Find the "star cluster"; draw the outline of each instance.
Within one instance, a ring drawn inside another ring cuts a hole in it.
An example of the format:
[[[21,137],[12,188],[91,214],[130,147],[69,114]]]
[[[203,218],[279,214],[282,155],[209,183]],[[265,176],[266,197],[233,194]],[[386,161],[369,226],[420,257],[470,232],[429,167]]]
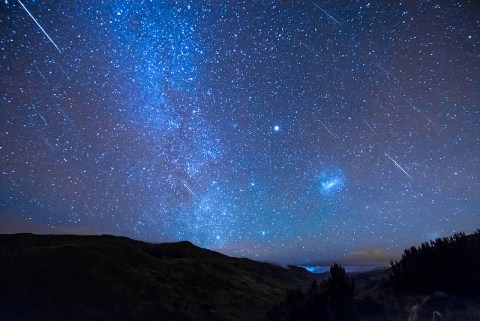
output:
[[[475,1],[421,2],[348,1],[340,5],[335,1],[84,1],[51,3],[31,0],[10,0],[0,3],[0,227],[3,232],[26,231],[57,233],[112,233],[155,242],[185,240],[232,255],[288,263],[337,258],[379,247],[393,254],[413,244],[457,231],[471,232],[480,225],[480,6]]]

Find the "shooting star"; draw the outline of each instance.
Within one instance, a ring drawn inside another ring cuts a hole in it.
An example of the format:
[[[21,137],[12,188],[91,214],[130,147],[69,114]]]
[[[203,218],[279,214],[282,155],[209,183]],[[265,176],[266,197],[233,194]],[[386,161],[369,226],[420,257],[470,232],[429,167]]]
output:
[[[372,132],[376,135],[377,135],[376,131],[374,130],[372,126],[368,123],[364,117],[363,116],[361,117],[364,122]]]
[[[49,40],[55,47],[59,52],[60,54],[61,52],[61,51],[59,47],[57,45],[47,33],[44,29],[34,17],[26,7],[20,0],[17,0],[23,8],[33,20],[45,35]]]
[[[297,39],[298,42],[303,46],[311,53],[317,57],[318,57],[320,56],[316,53],[309,47],[305,44],[299,40]]]
[[[397,80],[397,78],[389,71],[384,68],[379,64],[374,64],[374,66],[383,72],[388,76],[394,79],[395,80]]]
[[[158,90],[157,86],[155,86],[153,82],[149,79],[146,80],[150,83],[150,85],[156,90]]]
[[[386,153],[385,152],[385,156],[387,156],[396,166],[412,180],[414,179],[404,170],[402,166],[395,161],[391,156]]]
[[[156,224],[155,220],[149,215],[148,214],[144,214],[144,216],[148,218],[153,224]]]
[[[43,121],[48,128],[49,126],[46,120],[38,111],[35,106],[32,106],[35,112]]]
[[[55,150],[53,146],[42,136],[41,137],[42,139],[45,143],[51,150]]]
[[[69,117],[61,107],[59,104],[56,104],[56,106],[59,112],[63,115],[64,119],[68,121],[71,125],[71,126],[75,128],[76,127],[75,125]]]
[[[183,183],[184,187],[195,197],[193,198],[197,198],[197,196],[184,181]]]
[[[87,205],[88,204],[84,204],[85,207],[88,211],[91,216],[95,216],[94,215],[93,213]]]
[[[433,123],[433,121],[428,117],[418,108],[411,102],[408,100],[404,98],[404,100],[407,104],[413,108],[413,110],[417,112],[422,115],[424,119],[426,119],[429,123]]]
[[[49,83],[45,76],[40,70],[36,64],[37,63],[33,63],[34,66],[37,71],[40,75],[45,81],[48,85]]]
[[[311,3],[317,7],[319,9],[328,17],[336,23],[340,25],[342,25],[341,23],[326,11],[317,4],[315,2],[311,1]]]
[[[335,139],[336,137],[330,129],[320,120],[320,122],[322,125],[333,138]]]
[[[62,66],[54,60],[52,60],[53,63],[57,65],[64,76],[69,80],[70,80],[69,76],[68,75]]]

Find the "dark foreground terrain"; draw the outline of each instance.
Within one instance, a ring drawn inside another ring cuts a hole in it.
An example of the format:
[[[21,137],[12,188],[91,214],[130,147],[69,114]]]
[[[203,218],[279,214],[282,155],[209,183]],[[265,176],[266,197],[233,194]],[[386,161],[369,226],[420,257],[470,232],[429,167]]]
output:
[[[153,244],[112,236],[35,235],[31,234],[0,235],[0,320],[135,320],[178,321],[182,320],[229,321],[315,321],[480,321],[480,230],[470,236],[460,232],[449,238],[438,239],[406,250],[400,261],[391,263],[392,268],[348,275],[340,265],[333,265],[329,273],[318,275],[312,274],[301,268],[286,268],[245,259],[233,258],[211,251],[199,248],[188,242]]]
[[[333,265],[328,280],[312,283],[310,287],[289,291],[286,299],[272,308],[267,315],[268,321],[363,321],[480,321],[480,229],[475,234],[469,235],[458,233],[448,238],[440,238],[406,250],[399,262],[391,262],[392,267],[388,269],[348,275],[342,266]]]
[[[127,238],[110,236],[69,236],[17,234],[13,235],[0,235],[0,320],[209,320],[261,320],[270,308],[284,299],[288,288],[310,283],[315,276],[302,269],[287,269],[246,259],[233,258],[211,251],[199,248],[188,242],[152,244],[132,240]]]

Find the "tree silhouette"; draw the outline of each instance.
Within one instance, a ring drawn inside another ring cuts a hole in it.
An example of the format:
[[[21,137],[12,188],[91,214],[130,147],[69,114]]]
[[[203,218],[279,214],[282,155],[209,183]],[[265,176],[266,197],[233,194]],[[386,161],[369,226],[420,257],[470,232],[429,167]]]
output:
[[[465,296],[471,296],[480,295],[480,277],[478,272],[480,269],[480,232],[478,229],[474,234],[467,236],[463,232],[455,233],[452,237],[437,238],[436,240],[422,243],[418,248],[413,247],[405,250],[400,261],[390,262],[392,268],[390,280],[396,290],[404,292],[421,292],[426,293],[438,290],[454,294]]]
[[[267,315],[266,320],[273,321],[311,321],[315,320],[330,321],[353,321],[358,320],[358,316],[354,313],[354,304],[355,284],[352,278],[348,276],[344,268],[337,264],[333,264],[330,269],[330,278],[321,284],[314,280],[309,288],[304,295],[299,288],[288,291],[286,301],[274,307]]]
[[[330,271],[331,277],[327,280],[328,290],[329,304],[336,320],[354,320],[353,301],[355,290],[355,281],[347,275],[345,269],[341,266],[337,264],[331,265]]]

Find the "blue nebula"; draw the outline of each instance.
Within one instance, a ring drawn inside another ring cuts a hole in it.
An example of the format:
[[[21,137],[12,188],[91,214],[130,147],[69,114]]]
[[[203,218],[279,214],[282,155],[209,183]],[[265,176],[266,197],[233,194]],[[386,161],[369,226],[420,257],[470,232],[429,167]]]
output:
[[[333,195],[343,190],[345,183],[345,178],[341,170],[335,167],[331,167],[323,170],[318,177],[319,187],[321,194],[327,196]]]

